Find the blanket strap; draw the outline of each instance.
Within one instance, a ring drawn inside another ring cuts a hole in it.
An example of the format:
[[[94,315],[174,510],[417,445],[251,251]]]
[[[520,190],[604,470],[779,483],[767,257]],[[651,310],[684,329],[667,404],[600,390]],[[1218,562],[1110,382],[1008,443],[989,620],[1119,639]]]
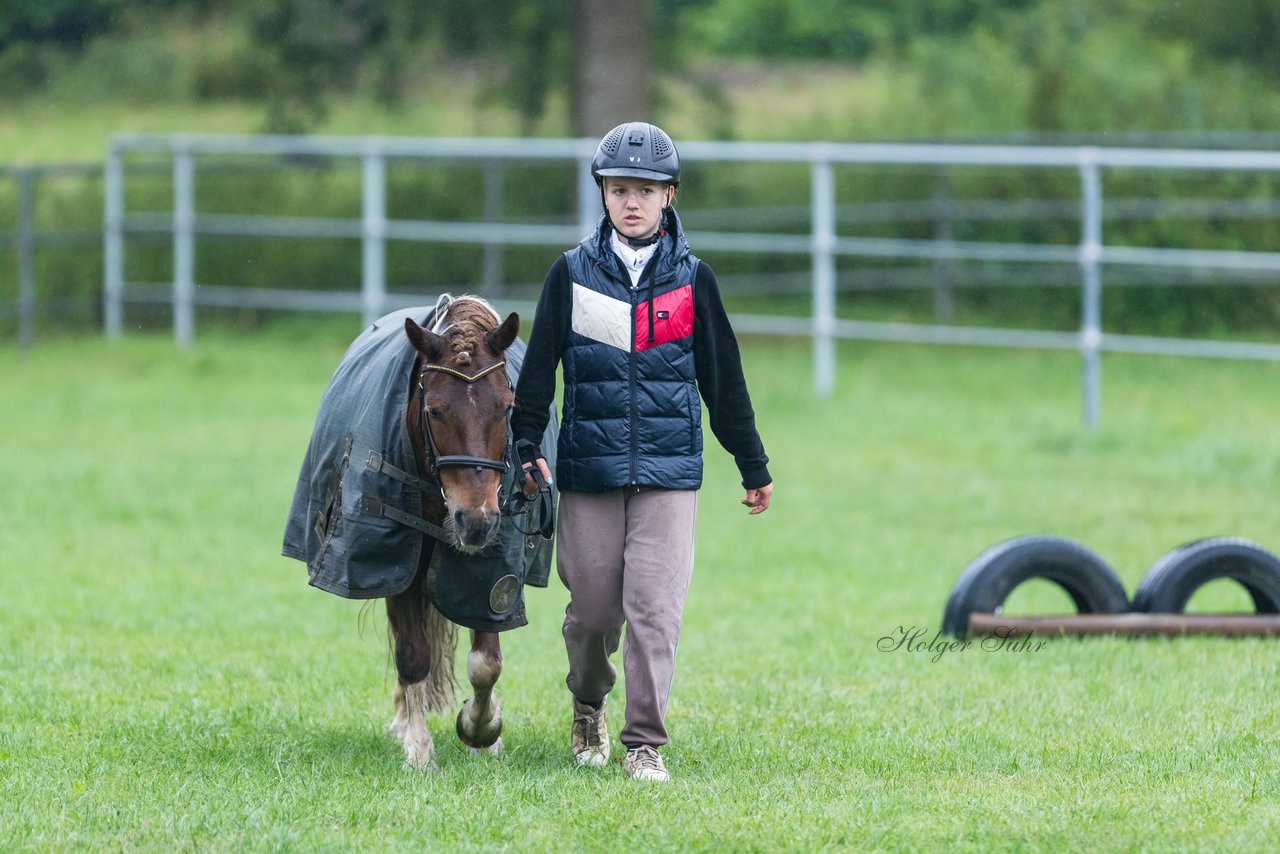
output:
[[[372,450],[366,466],[368,470],[379,472],[410,487],[431,495],[441,495],[442,491],[439,485],[416,476],[387,462],[382,453]]]
[[[447,542],[452,541],[452,536],[441,527],[388,505],[373,496],[363,495],[360,500],[359,507],[361,512],[371,515],[384,517],[442,541]]]

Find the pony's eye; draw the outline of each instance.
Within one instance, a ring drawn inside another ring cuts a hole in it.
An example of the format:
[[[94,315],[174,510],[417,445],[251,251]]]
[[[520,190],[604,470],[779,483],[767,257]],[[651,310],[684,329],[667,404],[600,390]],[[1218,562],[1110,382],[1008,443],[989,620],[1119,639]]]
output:
[[[441,420],[442,416],[442,411],[439,409],[434,407],[430,407],[427,409],[427,413],[430,418],[434,420]]]

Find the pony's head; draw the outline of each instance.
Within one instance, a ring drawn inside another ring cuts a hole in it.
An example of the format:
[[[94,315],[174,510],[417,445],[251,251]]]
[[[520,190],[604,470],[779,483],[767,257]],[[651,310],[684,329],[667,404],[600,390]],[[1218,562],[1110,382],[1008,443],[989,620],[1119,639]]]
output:
[[[480,551],[496,537],[500,518],[498,495],[506,465],[507,423],[514,398],[503,363],[504,352],[518,336],[519,318],[514,312],[499,324],[497,314],[481,299],[455,298],[444,317],[429,330],[408,317],[405,323],[407,338],[420,355],[417,391],[411,397],[410,428],[416,426],[429,475],[433,473],[443,492],[445,504],[444,526],[454,534],[456,546],[465,551]]]

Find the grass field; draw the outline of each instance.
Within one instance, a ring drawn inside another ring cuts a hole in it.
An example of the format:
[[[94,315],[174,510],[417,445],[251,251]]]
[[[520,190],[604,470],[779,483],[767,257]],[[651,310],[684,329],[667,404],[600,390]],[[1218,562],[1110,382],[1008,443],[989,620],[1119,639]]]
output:
[[[1271,851],[1280,835],[1280,718],[1277,644],[1263,639],[1053,640],[1039,652],[881,653],[876,641],[904,626],[936,630],[950,585],[969,559],[999,539],[1040,531],[1077,538],[1113,562],[1131,593],[1148,564],[1176,544],[1202,536],[1231,533],[1280,550],[1280,441],[1275,404],[1280,365],[1108,357],[1102,428],[1089,434],[1079,426],[1079,364],[1072,354],[845,344],[834,399],[814,400],[806,344],[746,341],[746,363],[778,487],[773,510],[747,519],[728,457],[710,442],[694,577],[669,720],[671,785],[634,785],[616,765],[595,773],[570,768],[560,620],[566,596],[557,586],[529,593],[531,626],[505,636],[505,756],[471,757],[453,739],[451,715],[433,718],[441,772],[427,776],[402,770],[399,749],[385,734],[394,682],[381,613],[307,587],[303,565],[278,557],[282,524],[321,390],[354,330],[327,321],[313,329],[296,322],[262,335],[209,331],[186,353],[160,337],[44,341],[25,358],[6,344],[0,370],[0,849],[424,850],[1196,850]],[[1065,594],[1028,584],[1008,610],[1051,611],[1065,606]],[[1194,600],[1203,611],[1246,607],[1244,592],[1223,581]]]

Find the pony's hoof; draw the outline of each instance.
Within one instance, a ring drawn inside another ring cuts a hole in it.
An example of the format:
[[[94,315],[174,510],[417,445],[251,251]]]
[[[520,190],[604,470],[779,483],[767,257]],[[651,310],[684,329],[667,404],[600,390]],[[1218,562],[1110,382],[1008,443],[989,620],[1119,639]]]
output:
[[[439,770],[435,758],[435,752],[433,747],[429,746],[425,749],[406,747],[404,768],[411,771],[429,773],[433,773]]]
[[[436,749],[429,733],[424,731],[415,733],[411,729],[403,743],[405,759],[404,764],[406,769],[421,771],[436,771]]]
[[[495,742],[487,747],[480,748],[474,747],[468,747],[467,749],[470,754],[477,755],[484,755],[497,756],[501,754],[503,750],[503,742],[500,736]]]
[[[466,700],[459,712],[456,721],[456,733],[459,739],[466,745],[471,748],[481,749],[488,748],[499,740],[502,729],[502,721],[500,709],[495,701],[493,714],[489,721],[483,724],[478,724],[471,722],[471,711],[473,704],[473,700]]]

